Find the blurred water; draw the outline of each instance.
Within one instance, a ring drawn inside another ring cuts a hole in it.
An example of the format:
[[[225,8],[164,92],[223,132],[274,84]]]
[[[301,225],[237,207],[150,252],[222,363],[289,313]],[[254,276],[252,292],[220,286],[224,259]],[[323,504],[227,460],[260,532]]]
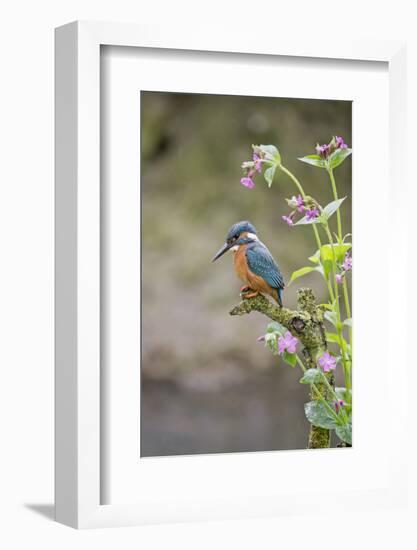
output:
[[[305,434],[308,430],[308,424],[299,405],[299,390],[291,384],[285,388],[286,398],[284,403],[280,400],[282,379],[277,370],[272,369],[267,372],[259,373],[249,379],[212,391],[208,391],[184,387],[172,381],[168,382],[145,381],[143,392],[142,441],[144,451],[142,456],[160,456],[178,454],[210,453],[296,449],[306,448]]]

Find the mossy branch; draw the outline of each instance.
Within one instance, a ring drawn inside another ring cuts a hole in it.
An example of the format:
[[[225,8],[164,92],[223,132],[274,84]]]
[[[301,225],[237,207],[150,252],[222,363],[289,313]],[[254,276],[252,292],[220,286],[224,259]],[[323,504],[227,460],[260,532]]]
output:
[[[265,315],[272,320],[278,322],[299,339],[303,346],[303,354],[305,362],[308,368],[316,367],[317,357],[321,355],[327,348],[324,325],[324,314],[322,309],[317,305],[313,291],[308,288],[300,288],[297,294],[297,303],[298,309],[294,311],[271,303],[268,299],[261,295],[247,299],[242,295],[243,300],[230,311],[231,316],[240,316],[256,311]],[[308,448],[326,448],[330,446],[330,434],[329,430],[311,425],[308,444]],[[325,384],[317,384],[317,388],[323,396],[327,398],[327,389]],[[311,400],[318,400],[317,393],[311,392]],[[334,386],[333,376],[328,381]]]

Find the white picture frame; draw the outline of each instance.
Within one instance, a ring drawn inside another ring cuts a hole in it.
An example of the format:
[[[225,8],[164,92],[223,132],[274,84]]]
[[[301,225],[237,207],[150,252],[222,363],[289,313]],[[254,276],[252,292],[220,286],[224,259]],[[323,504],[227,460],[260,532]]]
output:
[[[299,509],[300,497],[305,508],[317,498],[316,494],[303,495],[298,491],[284,499],[261,498],[236,506],[237,499],[230,495],[230,502],[210,502],[196,510],[191,501],[183,505],[179,514],[173,494],[171,502],[158,517],[158,505],[145,510],[134,503],[101,505],[101,438],[100,361],[100,113],[100,47],[104,45],[180,50],[332,59],[336,60],[380,61],[388,64],[389,90],[390,198],[393,205],[402,195],[400,182],[405,180],[401,142],[405,132],[405,45],[400,42],[377,41],[339,42],[329,49],[327,42],[305,40],[290,42],[256,33],[250,37],[236,36],[220,29],[214,37],[210,29],[196,29],[186,36],[172,29],[108,23],[75,22],[56,29],[56,430],[56,520],[76,528],[130,525],[149,522],[278,514]],[[389,456],[389,470],[385,489],[365,489],[354,494],[343,494],[343,506],[359,507],[377,503],[389,506],[404,499],[406,481],[401,466],[403,435],[399,429],[395,454]],[[394,208],[390,215],[395,217],[395,237],[404,244],[397,251],[397,258],[406,259],[406,230],[399,211]],[[398,426],[405,413],[403,402],[406,384],[405,366],[400,367],[398,388],[395,396]],[[400,298],[401,313],[406,313],[403,288]],[[407,279],[400,269],[400,278]]]

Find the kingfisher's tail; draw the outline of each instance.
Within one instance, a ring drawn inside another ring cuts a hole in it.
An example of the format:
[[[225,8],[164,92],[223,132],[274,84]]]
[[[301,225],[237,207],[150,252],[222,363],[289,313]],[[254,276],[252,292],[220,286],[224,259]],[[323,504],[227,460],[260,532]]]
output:
[[[277,288],[276,291],[276,300],[280,307],[283,307],[282,300],[282,288]]]

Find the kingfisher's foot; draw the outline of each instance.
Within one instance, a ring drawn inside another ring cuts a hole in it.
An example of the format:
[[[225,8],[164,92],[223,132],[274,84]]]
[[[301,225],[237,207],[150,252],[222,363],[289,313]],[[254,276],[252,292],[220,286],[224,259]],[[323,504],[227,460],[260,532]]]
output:
[[[243,293],[243,294],[242,298],[246,299],[253,298],[259,296],[260,293],[257,291],[253,291],[253,290],[249,288],[249,290],[252,290],[252,292],[247,292]]]
[[[240,291],[241,293],[245,293],[249,291],[250,290],[251,290],[250,286],[246,285],[245,285],[241,287]]]

